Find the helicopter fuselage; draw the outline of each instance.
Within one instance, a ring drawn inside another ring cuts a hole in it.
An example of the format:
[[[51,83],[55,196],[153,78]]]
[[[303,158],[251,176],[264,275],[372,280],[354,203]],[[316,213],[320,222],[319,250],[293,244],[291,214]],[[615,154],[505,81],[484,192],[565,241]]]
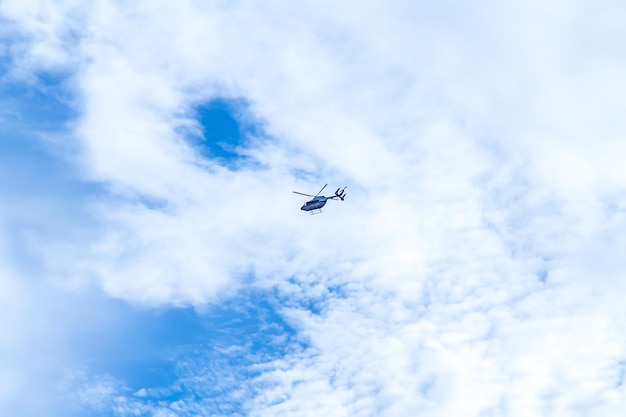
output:
[[[309,211],[321,209],[326,203],[328,199],[327,197],[319,196],[318,196],[307,202],[301,207],[301,210],[305,211]]]

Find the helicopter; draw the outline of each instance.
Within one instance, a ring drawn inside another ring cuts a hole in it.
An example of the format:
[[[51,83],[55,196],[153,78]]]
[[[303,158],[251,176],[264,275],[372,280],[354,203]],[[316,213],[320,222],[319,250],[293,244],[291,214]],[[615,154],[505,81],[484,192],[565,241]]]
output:
[[[294,193],[310,197],[313,197],[312,200],[306,202],[301,208],[301,210],[310,212],[310,214],[316,214],[322,212],[321,208],[325,205],[328,200],[333,200],[339,198],[342,202],[346,196],[345,189],[348,187],[339,188],[335,191],[335,195],[330,197],[320,196],[322,192],[328,184],[325,184],[322,188],[316,195],[312,195],[294,191],[292,192]]]

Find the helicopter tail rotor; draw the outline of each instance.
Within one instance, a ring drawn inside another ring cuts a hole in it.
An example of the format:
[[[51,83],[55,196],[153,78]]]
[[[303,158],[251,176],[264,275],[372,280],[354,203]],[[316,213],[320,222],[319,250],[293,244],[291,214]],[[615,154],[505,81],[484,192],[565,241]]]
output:
[[[342,188],[344,189],[338,188],[335,192],[335,196],[342,200],[343,201],[346,195],[345,190],[347,187]]]

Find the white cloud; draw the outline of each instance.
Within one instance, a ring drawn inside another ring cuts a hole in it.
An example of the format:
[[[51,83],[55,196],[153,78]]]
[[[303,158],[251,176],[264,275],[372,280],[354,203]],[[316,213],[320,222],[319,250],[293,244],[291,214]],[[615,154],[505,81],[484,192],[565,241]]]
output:
[[[128,6],[103,0],[78,12],[69,2],[55,8],[39,3],[4,2],[3,10],[32,41],[27,55],[42,68],[76,64],[74,79],[84,107],[76,128],[85,175],[110,186],[111,196],[94,204],[107,227],[101,240],[44,250],[58,275],[91,276],[112,296],[150,305],[215,303],[246,285],[277,289],[291,307],[283,312],[311,347],[270,364],[259,379],[259,396],[248,403],[250,415],[461,415],[619,415],[625,343],[620,303],[624,217],[623,102],[618,93],[626,58],[620,44],[610,41],[624,36],[619,20],[625,8],[613,2],[520,2],[504,6],[490,1],[470,6],[447,2],[435,6],[417,3],[300,4],[297,8],[279,1],[200,5],[193,2]],[[271,139],[257,141],[246,151],[265,167],[251,165],[232,171],[200,158],[181,132],[190,125],[189,107],[220,95],[246,98]],[[349,185],[348,201],[328,208],[323,216],[311,217],[297,211],[301,200],[288,192],[294,189],[312,193],[324,182]],[[77,31],[69,57],[58,44],[68,27]],[[321,314],[313,314],[296,306],[307,301],[319,301]],[[315,174],[305,181],[294,174],[302,166]],[[341,288],[341,296],[327,289]]]

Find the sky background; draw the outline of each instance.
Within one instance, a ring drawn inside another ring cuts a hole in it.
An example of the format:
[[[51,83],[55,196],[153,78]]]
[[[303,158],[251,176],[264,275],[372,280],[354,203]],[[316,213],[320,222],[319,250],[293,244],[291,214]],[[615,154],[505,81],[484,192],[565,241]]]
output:
[[[0,0],[0,412],[18,416],[253,416],[386,416],[397,417],[622,416],[626,405],[626,100],[625,4],[613,0],[495,1],[195,1],[164,2]],[[346,202],[329,201],[322,214],[313,216],[299,210],[306,199],[291,190],[313,194],[328,182],[328,192],[348,185]]]

